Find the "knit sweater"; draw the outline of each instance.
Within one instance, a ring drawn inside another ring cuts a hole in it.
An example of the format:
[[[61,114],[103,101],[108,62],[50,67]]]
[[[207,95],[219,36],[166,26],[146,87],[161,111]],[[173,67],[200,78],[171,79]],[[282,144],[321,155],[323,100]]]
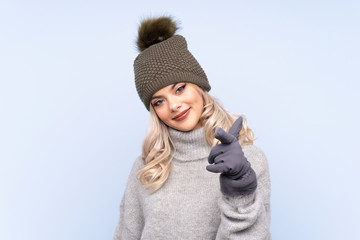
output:
[[[243,196],[233,197],[222,194],[220,190],[219,175],[207,171],[208,157],[211,148],[204,137],[202,128],[188,132],[182,132],[169,128],[169,133],[175,147],[172,151],[171,170],[168,178],[162,187],[151,195],[140,183],[135,176],[144,165],[142,158],[137,158],[132,168],[120,206],[120,219],[115,231],[114,240],[136,240],[140,239],[151,240],[170,240],[182,239],[186,240],[241,239],[249,240],[254,239],[271,239],[270,230],[270,181],[266,157],[260,149],[252,145],[242,146],[245,155],[257,175],[258,185],[256,192]]]

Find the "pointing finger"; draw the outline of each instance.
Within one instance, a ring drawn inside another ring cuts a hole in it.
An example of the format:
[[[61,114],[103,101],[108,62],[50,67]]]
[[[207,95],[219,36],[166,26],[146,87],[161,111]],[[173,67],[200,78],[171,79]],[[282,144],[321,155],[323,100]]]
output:
[[[243,122],[243,120],[241,116],[233,123],[233,124],[229,131],[229,135],[230,134],[233,136],[237,139],[239,138],[239,135],[242,128]]]

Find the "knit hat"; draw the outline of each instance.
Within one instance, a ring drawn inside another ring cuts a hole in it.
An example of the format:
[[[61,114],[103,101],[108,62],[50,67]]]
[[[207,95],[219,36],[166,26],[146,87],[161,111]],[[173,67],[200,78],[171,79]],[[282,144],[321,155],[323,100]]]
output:
[[[162,17],[158,18],[152,18],[142,21],[138,31],[137,45],[140,52],[134,62],[135,83],[138,94],[148,111],[149,110],[151,98],[157,91],[171,84],[182,82],[187,82],[195,84],[207,91],[211,89],[206,75],[200,65],[191,53],[187,50],[187,43],[184,37],[180,35],[174,35],[177,29],[176,23],[170,17]]]

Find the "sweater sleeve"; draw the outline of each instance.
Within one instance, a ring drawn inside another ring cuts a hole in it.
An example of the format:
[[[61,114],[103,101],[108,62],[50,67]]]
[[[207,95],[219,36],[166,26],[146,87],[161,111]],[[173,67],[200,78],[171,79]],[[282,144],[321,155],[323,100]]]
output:
[[[136,178],[136,175],[143,165],[141,157],[138,157],[135,162],[130,173],[125,191],[120,204],[120,218],[116,228],[113,240],[137,240],[141,238],[144,221],[142,209],[139,196],[139,182]]]
[[[218,203],[221,213],[221,220],[216,238],[217,240],[230,239],[271,240],[270,227],[270,180],[267,160],[263,152],[258,148],[252,145],[249,146],[244,146],[243,149],[244,153],[257,175],[258,186],[255,192],[247,195],[235,197],[224,195],[220,198]]]

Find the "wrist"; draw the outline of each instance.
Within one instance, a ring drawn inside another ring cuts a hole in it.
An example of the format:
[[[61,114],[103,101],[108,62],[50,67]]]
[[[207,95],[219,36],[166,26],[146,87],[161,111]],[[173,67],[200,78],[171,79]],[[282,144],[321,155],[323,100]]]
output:
[[[238,196],[247,195],[252,193],[256,190],[257,186],[257,181],[256,174],[252,168],[250,168],[243,176],[238,179],[232,179],[224,173],[223,172],[220,176],[220,185],[221,191],[224,195],[231,196]]]

